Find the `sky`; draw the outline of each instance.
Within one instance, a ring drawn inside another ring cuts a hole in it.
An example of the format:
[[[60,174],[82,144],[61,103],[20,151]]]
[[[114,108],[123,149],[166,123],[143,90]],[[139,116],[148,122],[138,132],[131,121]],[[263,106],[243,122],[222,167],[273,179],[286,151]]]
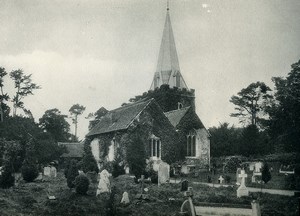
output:
[[[130,98],[149,90],[156,67],[166,13],[167,0],[159,0],[42,0],[23,1],[19,0],[0,0],[0,67],[4,67],[7,72],[18,69],[23,69],[25,74],[32,74],[33,81],[42,87],[33,94],[24,99],[25,107],[31,110],[37,123],[47,109],[57,108],[65,115],[72,105],[78,103],[86,107],[85,112],[79,117],[78,136],[82,139],[88,131],[88,114],[97,110],[102,106],[109,110],[115,109]],[[234,112],[234,106],[229,102],[230,97],[253,82],[263,81],[273,89],[272,77],[286,77],[290,69],[290,65],[300,59],[300,0],[250,0],[170,0],[170,15],[181,71],[188,87],[196,90],[196,112],[207,128],[226,122],[239,126],[236,118],[230,117],[230,113]],[[6,78],[4,90],[11,95],[15,92],[11,79]],[[70,129],[74,133],[74,125]]]

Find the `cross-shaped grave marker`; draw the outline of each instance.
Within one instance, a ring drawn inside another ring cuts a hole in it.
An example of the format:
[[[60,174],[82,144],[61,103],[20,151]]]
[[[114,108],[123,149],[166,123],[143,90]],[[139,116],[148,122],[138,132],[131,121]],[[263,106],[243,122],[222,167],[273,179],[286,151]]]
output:
[[[241,170],[241,173],[239,174],[239,178],[241,178],[241,184],[239,188],[237,190],[237,197],[248,196],[249,194],[249,192],[246,186],[245,185],[245,178],[247,178],[247,173],[246,175],[245,170]]]
[[[145,179],[144,174],[143,176],[142,174],[140,179],[138,179],[138,181],[140,184],[141,189],[141,193],[136,195],[136,198],[141,199],[139,198],[143,199],[145,199],[148,197],[145,195],[143,195],[144,189],[144,183],[152,181],[149,179]]]
[[[222,175],[218,178],[220,184],[223,184],[224,179]]]

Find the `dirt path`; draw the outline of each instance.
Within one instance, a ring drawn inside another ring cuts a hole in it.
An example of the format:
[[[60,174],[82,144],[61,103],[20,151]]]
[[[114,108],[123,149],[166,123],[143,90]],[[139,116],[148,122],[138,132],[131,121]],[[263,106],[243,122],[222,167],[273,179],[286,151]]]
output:
[[[287,190],[269,189],[262,189],[263,194],[264,193],[275,194],[287,196],[294,196],[295,192],[299,192],[300,191]],[[215,187],[217,188],[222,186],[223,187],[231,187],[234,185],[225,185],[208,183],[198,182],[191,182],[194,184],[201,184],[206,185],[211,187]],[[247,187],[250,193],[251,192],[261,192],[261,188],[259,188]],[[175,183],[175,182],[172,178],[170,181],[170,183]],[[178,179],[176,182],[176,183],[179,183]]]

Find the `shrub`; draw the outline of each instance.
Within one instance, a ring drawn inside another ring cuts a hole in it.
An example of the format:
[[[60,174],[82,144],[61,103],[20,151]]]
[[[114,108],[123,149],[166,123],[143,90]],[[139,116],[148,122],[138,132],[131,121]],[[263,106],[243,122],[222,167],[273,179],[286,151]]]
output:
[[[69,188],[74,188],[74,182],[75,178],[79,175],[78,170],[77,164],[75,160],[72,160],[70,164],[69,168],[67,172],[67,184]]]
[[[84,195],[87,193],[89,186],[89,180],[86,175],[82,174],[81,174],[76,177],[74,182],[76,193]]]
[[[31,182],[37,177],[39,173],[38,168],[35,164],[30,163],[26,161],[25,161],[22,166],[21,171],[23,178],[26,182]]]
[[[126,174],[125,173],[125,171],[122,165],[121,167],[117,161],[114,161],[113,164],[112,172],[112,176],[115,178],[119,176],[120,175]]]
[[[262,180],[263,180],[265,184],[271,180],[271,175],[267,162],[264,162],[264,164],[262,168]]]
[[[223,167],[223,171],[226,173],[235,173],[238,167],[241,167],[241,163],[242,163],[241,159],[238,157],[230,157],[228,158],[227,158],[225,162]]]
[[[231,179],[232,178],[228,175],[225,175],[225,179],[224,177],[226,183],[230,183]]]
[[[89,140],[88,139],[84,145],[84,153],[83,157],[81,161],[81,165],[83,170],[85,173],[89,171],[93,172],[94,170],[97,174],[99,171],[96,160],[95,159],[92,153]]]
[[[12,166],[8,161],[4,163],[4,167],[2,173],[2,175],[0,177],[0,187],[3,188],[9,188],[13,186],[14,184],[15,179],[13,175],[12,174],[12,170],[11,166]]]

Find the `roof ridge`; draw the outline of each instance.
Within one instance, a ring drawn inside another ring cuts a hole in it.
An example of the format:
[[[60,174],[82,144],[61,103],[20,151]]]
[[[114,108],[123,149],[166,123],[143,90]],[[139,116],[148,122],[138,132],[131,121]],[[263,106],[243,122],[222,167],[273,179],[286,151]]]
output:
[[[186,110],[190,108],[192,106],[186,106],[188,107],[185,107],[178,109],[173,110],[166,112],[163,113],[166,114],[172,113],[178,111]]]
[[[140,100],[133,103],[127,104],[123,106],[119,107],[109,111],[108,113],[111,112],[116,111],[122,109],[128,108],[133,106],[136,105],[143,103],[145,103],[153,99],[152,97],[151,99],[147,100]]]

